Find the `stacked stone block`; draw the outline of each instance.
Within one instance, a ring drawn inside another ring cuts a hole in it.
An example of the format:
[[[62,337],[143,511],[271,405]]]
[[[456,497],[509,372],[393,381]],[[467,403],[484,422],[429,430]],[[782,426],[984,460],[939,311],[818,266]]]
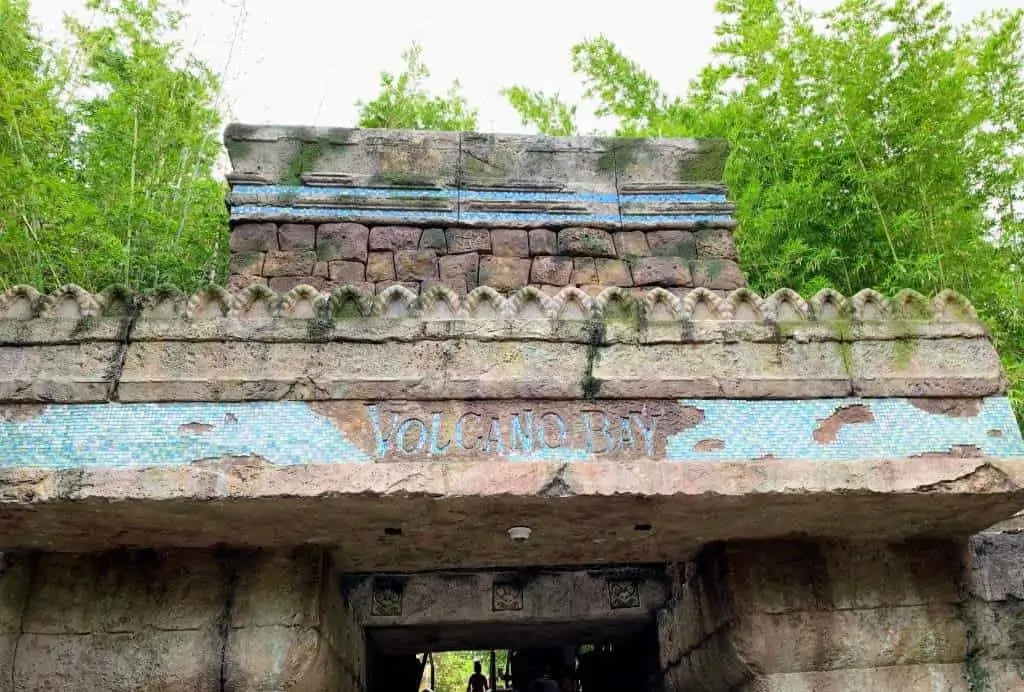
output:
[[[398,283],[417,293],[438,282],[463,295],[482,284],[507,293],[527,285],[538,286],[552,294],[570,285],[593,293],[606,286],[681,289],[702,287],[723,293],[745,285],[731,231],[726,228],[611,231],[590,227],[551,228],[424,228],[412,226],[370,226],[354,223],[299,224],[243,223],[232,228],[229,287],[236,290],[258,283],[280,292],[305,284],[326,292],[348,284],[372,295]]]
[[[963,620],[958,589],[959,548],[954,541],[919,541],[897,544],[852,541],[734,542],[706,548],[696,561],[681,568],[675,583],[674,603],[659,614],[659,638],[665,691],[703,690],[710,692],[809,692],[813,690],[931,690],[947,692],[987,689],[1010,690],[1018,686],[977,687],[969,681],[968,630]]]
[[[152,690],[210,692],[221,690],[320,692],[360,692],[366,688],[363,633],[337,592],[337,579],[322,551],[300,549],[275,551],[126,551],[80,555],[59,553],[6,555],[0,574],[0,692],[19,690]]]
[[[1024,690],[1024,533],[984,533],[971,538],[966,551],[963,596],[963,613],[967,635],[968,652],[965,663],[965,673],[972,690]]]

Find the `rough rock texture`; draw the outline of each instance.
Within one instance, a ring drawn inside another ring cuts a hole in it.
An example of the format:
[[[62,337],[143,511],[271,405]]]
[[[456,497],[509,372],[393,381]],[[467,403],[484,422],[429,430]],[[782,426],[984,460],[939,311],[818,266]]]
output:
[[[218,544],[284,546],[312,543],[337,545],[337,564],[342,571],[421,570],[502,565],[543,565],[656,563],[683,559],[709,540],[776,538],[792,534],[894,540],[924,536],[970,535],[1012,514],[1024,504],[1024,465],[1018,460],[991,460],[944,457],[865,462],[775,460],[703,463],[545,461],[495,462],[272,465],[260,459],[234,457],[164,468],[6,469],[0,470],[0,545],[15,548],[76,551],[100,550],[111,545],[212,547]],[[509,517],[536,530],[528,544],[509,551]],[[402,539],[384,540],[388,528],[403,528]],[[637,532],[635,525],[654,525],[654,532]]]
[[[478,282],[508,293],[528,285],[661,286],[679,288],[702,286],[716,290],[731,290],[745,285],[745,280],[735,260],[735,248],[730,229],[712,229],[695,234],[691,231],[667,230],[610,232],[592,228],[568,228],[563,230],[504,228],[424,228],[412,226],[369,226],[353,223],[297,224],[244,224],[234,226],[229,280],[238,286],[246,278],[277,279],[278,286],[294,287],[315,274],[314,261],[342,261],[363,263],[366,280],[377,284],[394,280],[395,262],[399,262],[400,280],[416,282],[418,290],[426,281],[436,280],[463,295],[478,285],[475,278],[468,280],[465,272],[445,271],[447,267],[497,267]],[[409,262],[427,262],[432,255],[440,260],[440,277],[427,266],[402,267]],[[573,265],[573,256],[580,268],[573,276],[552,273],[553,269]]]
[[[674,602],[659,614],[661,662],[666,690],[722,692],[737,690],[792,692],[807,690],[906,690],[910,692],[966,692],[973,689],[967,678],[968,634],[961,613],[958,585],[958,545],[950,541],[917,541],[897,543],[818,541],[724,543],[706,548],[694,562],[680,567]]]
[[[528,287],[506,298],[483,286],[463,298],[437,285],[416,296],[410,278],[442,275],[473,284],[480,276],[512,285],[528,274],[528,259],[491,256],[477,267],[471,254],[435,258],[432,250],[397,250],[393,256],[400,284],[389,282],[373,296],[351,285],[328,295],[306,286],[278,295],[257,286],[235,295],[214,288],[196,294],[92,295],[68,286],[46,297],[19,286],[0,298],[0,401],[25,402],[304,400],[396,398],[681,398],[966,397],[977,398],[1003,393],[1005,382],[996,351],[968,303],[948,292],[930,301],[906,291],[890,301],[868,290],[848,300],[826,291],[808,302],[786,290],[764,299],[742,289],[722,297],[700,288],[678,297],[659,288],[635,293],[597,286],[591,295],[568,287],[553,297]],[[358,262],[328,261],[328,277],[360,276]],[[588,266],[595,280],[601,258],[575,258]],[[554,282],[564,270],[553,265],[543,279]],[[913,319],[901,315],[908,303],[915,304]]]
[[[177,692],[233,690],[273,691],[277,690],[354,692],[365,689],[364,638],[340,597],[328,558],[317,550],[229,552],[175,551],[145,551],[86,555],[6,553],[0,571],[0,690],[108,690],[112,692],[144,689]]]
[[[567,641],[595,641],[604,633],[622,634],[643,629],[666,600],[665,576],[659,568],[611,567],[575,571],[553,568],[544,569],[351,577],[343,579],[343,592],[357,622],[367,627],[373,642],[391,654],[414,654],[430,648],[449,649],[556,646]]]
[[[966,567],[963,592],[963,615],[967,628],[968,653],[966,671],[972,690],[1011,690],[1024,689],[1024,533],[983,533],[971,539],[965,550],[964,561]]]

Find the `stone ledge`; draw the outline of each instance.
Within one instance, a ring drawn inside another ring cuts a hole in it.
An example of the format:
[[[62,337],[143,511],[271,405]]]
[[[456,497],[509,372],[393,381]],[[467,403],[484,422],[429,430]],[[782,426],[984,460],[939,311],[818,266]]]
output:
[[[186,547],[319,544],[335,546],[343,571],[414,570],[454,567],[545,564],[651,563],[677,561],[711,540],[782,538],[796,534],[819,537],[895,540],[971,534],[1015,513],[1024,503],[1024,459],[913,458],[848,462],[798,462],[778,461],[702,464],[669,464],[653,462],[396,463],[279,467],[225,460],[186,467],[151,469],[0,470],[0,545],[7,549],[37,549],[80,552],[115,546]],[[510,516],[535,530],[530,542],[510,551],[507,533]],[[401,537],[385,537],[384,528],[403,528]],[[646,532],[634,528],[645,523],[654,527]]]
[[[75,286],[64,286],[47,297],[24,285],[0,294],[0,345],[80,343],[94,341],[201,340],[302,341],[481,337],[497,339],[535,338],[593,342],[593,323],[602,323],[599,342],[692,342],[860,341],[934,339],[988,336],[969,301],[949,290],[930,300],[913,291],[902,291],[891,299],[867,289],[848,299],[832,291],[821,291],[808,301],[789,289],[781,289],[765,299],[745,288],[721,296],[703,287],[675,293],[659,287],[648,290],[608,287],[592,295],[572,286],[552,295],[530,286],[505,295],[487,286],[476,288],[464,297],[445,287],[434,286],[419,295],[398,284],[374,296],[349,285],[325,294],[310,286],[300,286],[280,294],[257,284],[234,294],[216,286],[190,296],[171,290],[135,295],[115,291],[92,295]]]
[[[484,286],[463,297],[437,286],[418,296],[398,285],[372,297],[348,286],[328,295],[304,285],[281,295],[256,285],[236,294],[214,287],[190,296],[169,290],[136,296],[114,291],[93,296],[70,285],[47,297],[20,286],[0,296],[0,361],[8,375],[0,380],[0,401],[30,403],[120,401],[211,401],[471,398],[820,398],[849,396],[982,397],[1004,392],[1005,380],[995,350],[969,302],[947,290],[931,300],[907,290],[890,299],[868,290],[849,299],[825,290],[808,301],[785,289],[764,300],[745,288],[721,297],[704,288],[678,296],[659,288],[640,294],[612,286],[592,296],[571,287],[552,297],[530,286],[506,296]]]

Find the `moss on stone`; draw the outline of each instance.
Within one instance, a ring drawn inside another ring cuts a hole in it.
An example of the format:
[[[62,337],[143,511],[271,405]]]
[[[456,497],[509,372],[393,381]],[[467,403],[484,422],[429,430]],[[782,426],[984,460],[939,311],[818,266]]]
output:
[[[911,338],[899,338],[895,340],[893,350],[893,365],[896,370],[904,370],[908,368],[918,347],[918,343],[917,339]]]
[[[717,181],[722,179],[729,152],[728,144],[723,140],[707,140],[701,142],[697,153],[692,156],[680,158],[676,171],[678,180],[682,182],[698,182]]]
[[[302,181],[302,175],[312,170],[322,155],[326,145],[319,141],[301,141],[299,145],[299,150],[290,163],[288,168],[282,176],[281,185],[300,185]]]
[[[409,188],[418,187],[425,188],[436,187],[436,182],[432,179],[428,177],[416,174],[392,171],[383,171],[371,177],[370,182],[370,186],[393,187],[405,187]]]
[[[603,138],[599,141],[607,148],[599,158],[597,164],[598,170],[603,173],[612,173],[619,174],[624,172],[630,165],[634,163],[640,150],[645,144],[646,140],[637,138],[613,137],[615,138]]]

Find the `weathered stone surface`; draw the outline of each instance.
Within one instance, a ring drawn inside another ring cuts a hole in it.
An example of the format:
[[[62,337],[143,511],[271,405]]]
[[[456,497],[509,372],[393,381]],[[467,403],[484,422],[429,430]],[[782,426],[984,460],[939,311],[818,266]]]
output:
[[[367,257],[367,239],[370,232],[367,227],[360,224],[348,223],[321,224],[317,229],[317,236],[316,245],[318,258],[322,260],[350,260],[366,262]]]
[[[220,690],[227,684],[233,689],[359,690],[363,687],[364,644],[336,588],[337,578],[319,549],[236,552],[230,551],[120,551],[87,555],[44,554],[34,561],[16,561],[0,580],[0,596],[23,590],[30,582],[18,571],[31,565],[31,593],[23,596],[16,631],[0,637],[0,661],[6,661],[4,681],[11,681],[15,689]]]
[[[325,277],[309,275],[310,276],[286,276],[270,278],[268,284],[270,289],[279,293],[286,293],[299,286],[310,286],[318,290],[322,289],[325,284]]]
[[[449,288],[461,297],[466,295],[474,288],[469,286],[466,278],[461,277],[440,280],[436,282],[430,281],[421,283],[421,292],[425,291],[436,284]]]
[[[414,295],[419,293],[420,283],[415,282],[384,281],[375,283],[375,293],[379,295],[387,289],[393,286],[401,286],[411,291]]]
[[[165,690],[169,692],[216,692],[221,689],[221,671],[220,648],[216,629],[199,631],[163,631],[116,633],[90,633],[51,635],[26,633],[19,639],[12,677],[15,690],[108,690],[112,692],[134,692],[138,690]]]
[[[453,282],[464,282],[469,289],[475,288],[478,284],[479,257],[475,252],[457,255],[449,255],[441,257],[439,262],[441,280],[446,283]]]
[[[932,663],[903,665],[888,667],[785,673],[780,673],[763,676],[757,680],[757,689],[766,692],[817,692],[825,690],[847,691],[868,690],[905,690],[909,692],[968,692],[972,689],[967,681],[963,663]],[[1011,690],[1011,686],[994,686],[993,690]]]
[[[390,281],[395,279],[395,275],[394,256],[392,252],[372,252],[369,253],[365,271],[366,280],[371,282]]]
[[[576,258],[572,260],[573,264],[573,272],[571,278],[570,283],[577,285],[598,284],[599,282],[596,264],[594,258]]]
[[[229,262],[229,272],[234,275],[253,276],[262,276],[265,253],[257,252],[248,252],[246,253],[232,253]]]
[[[317,628],[309,627],[266,626],[230,630],[226,652],[225,682],[228,689],[249,690],[256,692],[273,692],[286,689],[307,692],[342,689],[334,682],[340,675],[337,662],[323,636]]]
[[[527,285],[530,281],[531,261],[527,259],[509,257],[486,256],[480,259],[479,272],[479,280],[481,285],[489,286],[502,291],[510,291]]]
[[[233,628],[244,628],[278,626],[319,626],[321,622],[320,614],[321,582],[324,572],[324,554],[314,549],[298,549],[291,551],[262,551],[234,556],[235,580],[233,586],[230,619]]]
[[[681,230],[663,230],[647,232],[646,237],[652,257],[672,257],[687,260],[697,258],[697,246],[695,236],[693,232]]]
[[[633,283],[630,271],[627,265],[624,261],[619,260],[597,259],[596,262],[597,282],[605,286],[632,286]]]
[[[786,343],[781,345],[741,343],[707,344],[698,350],[683,349],[654,345],[640,347],[621,344],[601,348],[592,373],[601,396],[688,398],[713,397],[760,398],[801,398],[849,396],[852,392],[850,377],[846,371],[840,345],[836,343]]]
[[[35,564],[35,557],[27,554],[22,555],[5,553],[0,566],[0,637],[11,635],[15,637],[21,633],[23,618]],[[2,643],[0,645],[0,665],[9,665],[11,658],[5,656]],[[7,654],[13,655],[13,651],[6,651]]]
[[[29,348],[0,346],[0,401],[23,402],[39,402],[60,401],[85,403],[105,400],[112,384],[119,344],[97,342],[67,345],[37,346]]]
[[[435,280],[439,279],[438,260],[435,252],[431,250],[417,250],[415,251],[397,251],[394,258],[396,277],[399,281],[412,281]]]
[[[278,230],[278,242],[281,250],[296,250],[315,249],[316,243],[316,227],[311,224],[282,224]]]
[[[230,242],[230,248],[232,252],[262,252],[279,250],[277,231],[277,226],[272,223],[247,223],[234,226],[231,231]]]
[[[267,286],[269,281],[265,278],[260,276],[236,275],[231,275],[225,287],[229,291],[236,292],[240,292],[245,290],[252,286],[256,285]]]
[[[341,342],[325,343],[312,350],[307,344],[226,342],[222,343],[139,343],[130,348],[118,390],[123,401],[158,400],[196,401],[223,400],[366,398],[475,397],[492,396],[558,397],[579,395],[586,350],[582,345],[552,343],[531,350],[529,360],[517,342],[482,342],[471,349],[460,348],[457,342],[422,341],[384,344]],[[336,363],[345,363],[346,367],[340,370]]]
[[[277,251],[267,253],[263,268],[263,273],[265,277],[298,276],[311,275],[318,256],[313,250],[300,250],[298,251]]]
[[[223,566],[213,555],[199,551],[172,551],[165,553],[140,553],[120,552],[86,555],[48,553],[39,557],[35,568],[23,621],[24,631],[42,635],[76,635],[86,633],[112,634],[153,630],[168,631],[215,630],[228,595],[228,576]]]
[[[728,260],[711,259],[691,262],[691,270],[693,277],[693,285],[718,290],[734,290],[747,284],[745,278],[739,267],[734,261]]]
[[[419,243],[419,249],[424,250],[436,250],[439,254],[443,254],[447,252],[447,246],[446,237],[444,229],[436,228],[428,228],[423,230]]]
[[[982,396],[1003,391],[1005,384],[995,349],[987,339],[944,339],[932,340],[853,342],[850,354],[854,393],[865,396],[887,396],[896,391],[908,396]],[[940,454],[949,450],[934,450]]]
[[[486,229],[466,228],[447,228],[446,233],[448,252],[452,254],[475,252],[489,252],[491,248],[490,232]]]
[[[644,257],[635,262],[631,272],[633,282],[639,286],[692,286],[692,279],[688,262],[682,259],[673,257]]]
[[[713,689],[822,689],[812,684],[838,684],[842,690],[846,680],[902,680],[909,675],[898,671],[927,666],[960,666],[967,656],[967,633],[959,611],[957,588],[957,548],[952,542],[922,541],[899,546],[870,542],[789,542],[742,542],[708,547],[686,570],[675,603],[659,621],[662,666],[670,689],[686,690],[699,681]],[[899,689],[964,689],[962,677],[951,676],[952,687],[922,686],[917,682]],[[899,586],[891,590],[885,579],[895,579]]]
[[[529,245],[531,255],[558,255],[557,235],[554,231],[542,228],[529,229]]]
[[[216,460],[174,468],[85,469],[68,472],[37,469],[0,469],[4,522],[0,522],[0,543],[11,549],[94,550],[112,545],[201,546],[238,543],[283,547],[325,541],[337,546],[338,567],[344,571],[419,571],[439,568],[438,555],[444,555],[444,566],[662,563],[686,558],[709,541],[768,538],[798,534],[897,541],[921,535],[968,535],[1024,507],[1024,464],[1020,460],[903,458],[890,461],[829,462],[776,460],[708,463],[526,461],[502,464],[468,461],[456,464],[391,463],[284,466]],[[508,516],[537,529],[528,544],[509,551]],[[406,536],[400,541],[381,540],[384,527],[404,527]],[[637,541],[634,524],[651,522],[657,530]]]
[[[499,229],[491,230],[491,239],[492,253],[497,256],[526,258],[530,256],[529,240],[527,231],[523,229]]]
[[[567,257],[547,256],[542,256],[533,258],[530,276],[531,283],[546,284],[560,287],[569,284],[573,271],[573,260]]]
[[[322,178],[341,178],[345,184],[376,188],[386,187],[455,186],[459,171],[460,133],[316,127],[290,127],[232,124],[227,128],[224,137],[235,173],[282,185],[318,184]]]
[[[644,139],[617,137],[605,140],[614,148],[616,177],[619,190],[625,193],[640,191],[662,191],[668,186],[682,187],[687,183],[705,184],[722,179],[729,149],[725,140]]]
[[[513,135],[482,133],[464,133],[461,141],[462,159],[461,181],[465,185],[496,187],[503,189],[529,190],[562,189],[611,193],[615,191],[615,175],[614,154],[604,139],[593,137],[558,137]]]
[[[615,246],[611,234],[601,229],[576,227],[564,229],[558,232],[557,246],[559,254],[575,256],[600,257],[615,257]]]
[[[326,261],[317,261],[314,266],[312,275],[318,277],[325,279],[329,279],[330,275],[330,263]]]
[[[966,585],[971,595],[984,601],[1009,601],[1024,602],[1024,539],[1024,533],[996,533],[975,536],[970,539],[966,563]]]
[[[402,613],[389,616],[374,612],[375,579],[369,578],[354,582],[348,592],[348,601],[357,621],[362,624],[388,626],[389,630],[374,630],[374,641],[394,653],[414,653],[426,646],[457,649],[469,646],[488,646],[492,643],[484,639],[493,637],[496,642],[504,634],[503,645],[515,647],[554,645],[568,634],[607,631],[613,628],[628,632],[665,602],[667,596],[665,586],[657,570],[634,569],[573,571],[551,569],[534,576],[514,580],[514,575],[496,570],[455,575],[436,574],[410,575],[402,582]],[[636,606],[612,608],[610,594],[613,585],[621,584],[624,578],[635,588]]]
[[[732,231],[722,228],[701,229],[696,234],[696,244],[697,256],[701,259],[709,259],[713,258],[737,260],[737,250]]]
[[[360,283],[366,280],[366,266],[360,262],[344,261],[331,261],[328,266],[329,270],[328,278],[333,282],[344,284],[351,284]]]
[[[369,250],[388,250],[392,251],[409,250],[416,250],[419,246],[422,232],[420,228],[403,226],[385,226],[381,227],[374,227],[369,233]]]
[[[632,257],[636,258],[647,256],[650,252],[650,250],[645,233],[641,231],[623,231],[614,234],[614,242],[617,254],[621,258],[625,258]]]

